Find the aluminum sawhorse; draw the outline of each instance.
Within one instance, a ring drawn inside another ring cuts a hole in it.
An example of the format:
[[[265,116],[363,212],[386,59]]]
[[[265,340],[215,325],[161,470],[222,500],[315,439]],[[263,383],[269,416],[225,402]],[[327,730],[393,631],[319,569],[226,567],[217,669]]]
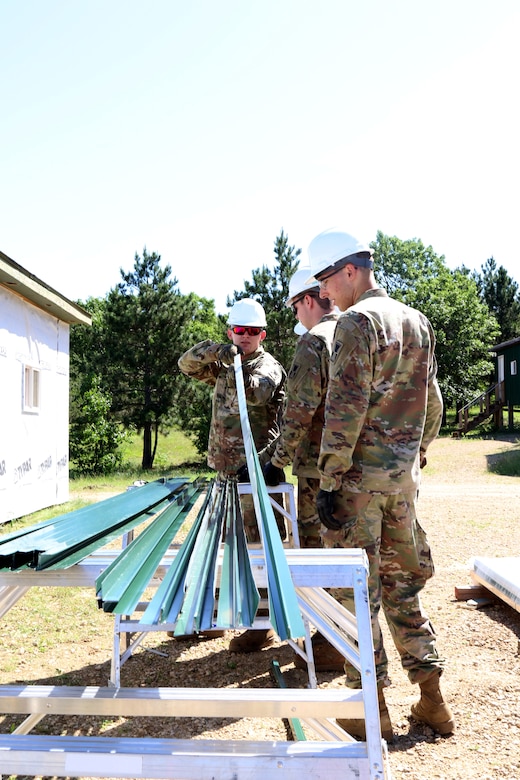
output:
[[[28,716],[16,734],[0,735],[0,768],[4,774],[82,777],[160,778],[164,780],[247,780],[272,770],[283,780],[317,780],[325,776],[333,780],[390,780],[385,745],[381,739],[367,585],[368,564],[361,550],[310,550],[288,549],[286,555],[303,614],[361,671],[362,690],[338,689],[204,689],[31,686],[0,686],[0,711]],[[245,741],[163,740],[148,738],[117,738],[41,736],[28,733],[45,714],[74,715],[189,717],[263,717],[298,718],[322,738],[318,741],[261,743]],[[99,573],[118,553],[106,551],[64,571],[32,571],[0,574],[0,586],[8,591],[0,601],[7,605],[15,602],[15,589],[22,595],[30,586],[93,586]],[[365,717],[367,742],[356,742],[338,727],[334,719]],[[356,606],[355,617],[328,595],[324,587],[352,587]],[[261,551],[252,551],[253,569],[258,587],[266,587],[266,566]],[[158,582],[170,563],[165,559],[157,571]]]
[[[294,486],[290,483],[285,482],[273,487],[267,487],[267,491],[270,496],[270,501],[273,508],[282,514],[289,524],[289,531],[288,535],[291,546],[295,548],[300,548],[296,506],[294,494]],[[250,483],[238,483],[238,491],[239,495],[252,495],[252,487]],[[281,505],[273,498],[273,495],[280,495],[287,496],[288,508]]]

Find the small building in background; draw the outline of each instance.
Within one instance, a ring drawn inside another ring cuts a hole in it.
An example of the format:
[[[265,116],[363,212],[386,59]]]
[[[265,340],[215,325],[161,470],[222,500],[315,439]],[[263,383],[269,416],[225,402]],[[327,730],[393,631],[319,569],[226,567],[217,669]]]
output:
[[[520,337],[516,337],[493,347],[492,350],[495,354],[496,358],[496,373],[497,383],[500,388],[500,399],[502,403],[502,408],[507,409],[508,417],[508,427],[513,430],[514,424],[514,409],[520,407]]]
[[[71,324],[91,325],[90,314],[36,277],[0,251],[0,524],[46,507],[67,501],[69,496],[69,331]]]

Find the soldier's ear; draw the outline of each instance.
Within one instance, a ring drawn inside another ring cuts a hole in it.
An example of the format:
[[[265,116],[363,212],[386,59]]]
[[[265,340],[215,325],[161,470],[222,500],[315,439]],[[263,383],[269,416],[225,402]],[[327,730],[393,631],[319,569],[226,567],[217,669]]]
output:
[[[227,334],[229,339],[232,340],[233,333],[231,329],[229,328],[228,327]]]
[[[262,330],[261,334],[260,335],[260,343],[266,338],[266,334],[267,335],[265,330]]]

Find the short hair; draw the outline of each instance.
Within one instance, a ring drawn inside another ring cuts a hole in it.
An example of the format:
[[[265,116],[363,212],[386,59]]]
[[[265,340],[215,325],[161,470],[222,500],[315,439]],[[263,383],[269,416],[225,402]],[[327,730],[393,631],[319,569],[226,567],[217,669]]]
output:
[[[331,312],[334,307],[333,301],[328,298],[320,298],[319,292],[312,290],[306,292],[303,297],[306,295],[308,295],[316,300],[321,309],[325,312]]]

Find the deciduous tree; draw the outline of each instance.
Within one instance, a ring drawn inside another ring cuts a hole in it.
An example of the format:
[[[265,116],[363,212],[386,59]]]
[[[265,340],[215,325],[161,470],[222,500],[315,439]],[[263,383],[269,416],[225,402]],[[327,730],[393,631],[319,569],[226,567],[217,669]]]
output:
[[[378,233],[373,245],[376,277],[392,296],[424,312],[432,324],[437,340],[438,377],[446,406],[459,408],[487,387],[493,365],[490,359],[490,350],[497,336],[497,323],[479,296],[476,283],[464,269],[451,270],[446,266],[444,257],[436,255],[432,247],[425,247],[420,239],[404,240]]]
[[[92,327],[86,328],[82,325],[72,325],[70,332],[70,362],[69,455],[72,465],[72,473],[87,474],[105,474],[115,470],[121,464],[122,458],[121,446],[125,437],[122,426],[111,416],[112,394],[106,386],[102,389],[102,367],[104,363],[105,323],[106,299],[90,298],[85,302],[77,302],[92,315]]]
[[[74,413],[71,417],[69,441],[70,457],[74,473],[91,475],[100,474],[108,474],[116,470],[122,464],[122,457],[121,446],[125,439],[125,434],[121,426],[110,416],[111,398],[110,394],[102,391],[100,387],[100,375],[92,375],[91,380],[91,386],[82,393],[74,398]]]

